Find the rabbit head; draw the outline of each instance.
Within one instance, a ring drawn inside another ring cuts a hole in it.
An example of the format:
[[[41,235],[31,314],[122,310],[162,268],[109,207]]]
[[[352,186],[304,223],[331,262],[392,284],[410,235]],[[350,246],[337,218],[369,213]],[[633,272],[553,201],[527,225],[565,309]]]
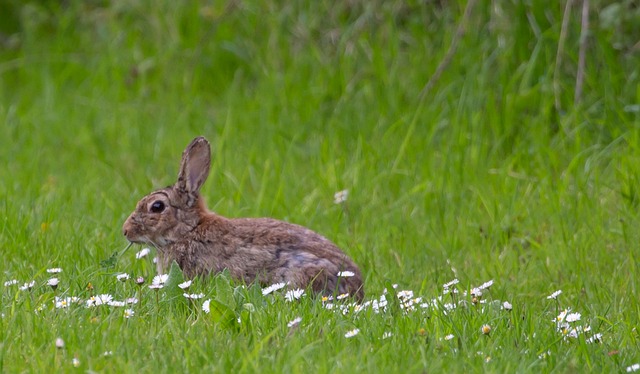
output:
[[[138,202],[135,210],[126,220],[123,226],[123,233],[131,243],[142,243],[152,245],[160,251],[165,247],[177,241],[195,228],[207,212],[204,202],[200,197],[199,190],[208,177],[211,159],[209,142],[203,137],[198,137],[189,144],[183,153],[177,182],[172,186],[157,190],[144,197]]]

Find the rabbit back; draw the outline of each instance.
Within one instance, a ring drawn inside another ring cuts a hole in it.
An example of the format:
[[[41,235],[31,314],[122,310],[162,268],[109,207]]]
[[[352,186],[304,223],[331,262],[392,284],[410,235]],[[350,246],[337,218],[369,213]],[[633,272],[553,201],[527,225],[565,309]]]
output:
[[[350,258],[329,240],[305,227],[269,218],[250,218],[228,219],[211,213],[193,232],[193,236],[177,243],[164,252],[177,261],[185,273],[189,277],[228,269],[233,278],[240,279],[248,283],[256,281],[264,285],[283,282],[294,288],[305,288],[310,286],[314,292],[326,294],[348,294],[360,298],[364,296],[360,271]],[[351,272],[353,276],[339,276],[343,272]]]

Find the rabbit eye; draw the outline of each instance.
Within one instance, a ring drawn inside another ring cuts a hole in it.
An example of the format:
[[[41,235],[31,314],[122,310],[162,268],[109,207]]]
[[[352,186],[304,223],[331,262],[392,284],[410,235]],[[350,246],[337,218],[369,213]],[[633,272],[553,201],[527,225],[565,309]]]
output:
[[[153,202],[150,208],[151,212],[156,213],[161,213],[165,208],[165,204],[161,201],[156,201],[154,202]]]

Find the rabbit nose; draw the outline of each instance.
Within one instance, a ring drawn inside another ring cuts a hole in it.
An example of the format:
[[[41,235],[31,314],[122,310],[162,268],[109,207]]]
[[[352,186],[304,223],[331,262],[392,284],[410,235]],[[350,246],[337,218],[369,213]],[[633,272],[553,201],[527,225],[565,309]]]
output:
[[[127,229],[125,228],[123,228],[123,235],[126,236],[127,236]]]

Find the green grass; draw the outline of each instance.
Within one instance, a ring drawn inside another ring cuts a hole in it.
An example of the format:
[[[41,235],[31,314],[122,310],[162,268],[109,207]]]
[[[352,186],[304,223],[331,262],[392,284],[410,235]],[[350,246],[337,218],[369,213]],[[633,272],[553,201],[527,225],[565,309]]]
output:
[[[329,2],[219,2],[130,1],[36,2],[9,1],[0,8],[0,238],[2,282],[16,279],[21,283],[2,288],[0,370],[4,372],[279,372],[621,372],[639,361],[638,257],[640,253],[640,110],[638,30],[640,14],[632,2],[592,2],[584,94],[581,103],[573,105],[580,30],[580,5],[572,11],[555,92],[554,73],[564,5],[539,1],[492,2],[480,0],[475,6],[455,56],[432,91],[421,99],[420,92],[446,54],[467,2],[438,3],[371,1]],[[212,171],[203,192],[211,209],[226,216],[269,216],[305,225],[333,240],[359,264],[364,274],[368,301],[377,300],[387,287],[387,309],[377,314],[369,307],[344,314],[309,296],[287,303],[282,291],[263,297],[259,287],[231,283],[224,275],[195,281],[189,292],[204,293],[206,298],[189,303],[171,286],[159,292],[114,278],[121,271],[150,280],[155,274],[151,258],[135,259],[136,246],[108,263],[113,254],[127,246],[120,227],[140,196],[174,181],[181,151],[197,135],[206,135],[214,147]],[[443,294],[443,284],[459,278],[458,296],[444,295],[438,305],[406,312],[394,293],[409,289],[425,303]],[[582,315],[574,325],[591,326],[591,331],[570,339],[557,330],[553,320],[564,307]],[[85,307],[86,299],[95,294],[112,294],[116,300],[137,296],[133,318],[124,318],[124,307]],[[464,292],[489,280],[495,281],[476,306]],[[64,268],[56,291],[46,285],[51,267]],[[56,309],[54,297],[80,297],[81,304]],[[350,197],[344,205],[333,204],[333,193],[348,188]],[[222,313],[201,311],[205,299],[221,306]],[[18,286],[35,279],[32,291],[19,291]],[[558,288],[564,291],[556,301],[545,298]],[[286,324],[299,315],[303,322],[291,329]],[[603,334],[600,343],[586,343],[596,333]],[[56,337],[65,340],[64,349],[55,348]],[[514,305],[511,311],[500,309],[504,300]],[[351,339],[344,335],[355,328],[361,332]],[[489,336],[480,331],[485,323],[492,327]],[[458,303],[456,310],[446,310],[445,303]]]

